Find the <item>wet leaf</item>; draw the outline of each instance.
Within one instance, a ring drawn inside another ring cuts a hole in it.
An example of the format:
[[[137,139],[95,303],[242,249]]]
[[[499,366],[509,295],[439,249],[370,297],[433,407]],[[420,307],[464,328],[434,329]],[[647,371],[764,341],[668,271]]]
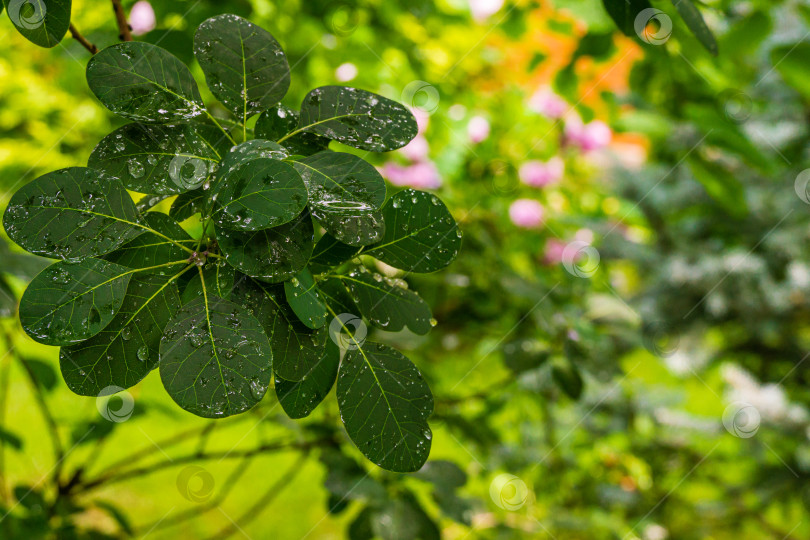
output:
[[[427,420],[433,410],[433,397],[419,370],[403,355],[390,347],[376,343],[364,342],[362,346],[347,352],[340,366],[337,384],[337,397],[342,420],[351,439],[364,455],[374,463],[385,469],[397,472],[412,472],[420,469],[429,455],[432,436]]]
[[[126,188],[142,193],[159,194],[177,194],[201,187],[214,171],[221,157],[214,145],[218,140],[209,126],[198,124],[174,125],[158,125],[128,124],[106,136],[95,148],[88,161],[88,166],[112,177],[120,179]]]
[[[313,224],[308,212],[304,211],[294,220],[278,227],[250,232],[235,231],[224,229],[217,229],[217,238],[227,262],[243,273],[272,283],[284,281],[291,278],[306,267],[313,248],[314,238]]]
[[[335,152],[322,152],[292,163],[306,184],[309,195],[309,206],[312,214],[332,236],[349,245],[369,245],[381,239],[384,229],[384,222],[381,214],[378,210],[385,200],[386,188],[383,178],[374,167],[362,159],[351,154]]]
[[[207,294],[216,296],[223,299],[229,300],[235,287],[235,269],[220,259],[219,259],[217,260],[208,262],[203,269],[202,278],[199,272],[196,272],[184,289],[182,295],[182,303],[187,303],[198,297],[203,296],[203,278],[205,285]]]
[[[320,404],[330,391],[336,380],[340,358],[340,349],[333,341],[327,340],[322,355],[299,381],[291,381],[280,378],[276,373],[275,382],[275,389],[279,402],[287,415],[291,418],[296,419],[306,417]]]
[[[273,159],[260,158],[241,163],[232,169],[217,183],[217,197],[218,205],[214,215],[217,225],[231,229],[246,231],[253,231],[278,226],[293,220],[304,209],[307,199],[307,189],[297,170],[287,163]]]
[[[391,151],[403,147],[417,135],[417,125],[412,113],[402,105],[386,98],[363,90],[340,86],[324,86],[311,91],[303,100],[297,131],[314,133],[356,148],[377,152]],[[277,141],[283,145],[286,138]]]
[[[385,223],[385,234],[380,242],[369,247],[363,252],[383,261],[392,266],[410,272],[428,273],[443,269],[455,259],[461,244],[461,232],[445,205],[435,195],[410,189],[406,189],[392,196],[383,208]]]
[[[272,353],[268,339],[258,320],[238,304],[213,296],[198,298],[183,306],[169,323],[160,343],[160,375],[167,392],[180,407],[199,416],[212,418],[229,416],[247,411],[261,400],[270,384]]]
[[[58,262],[51,265],[34,278],[22,296],[20,307],[20,320],[24,329],[34,340],[47,345],[68,345],[88,339],[98,333],[110,323],[122,305],[133,270],[120,265],[97,259],[90,258],[76,263]]]
[[[284,281],[284,287],[286,299],[288,303],[299,319],[304,325],[310,328],[315,329],[322,327],[326,321],[326,308],[321,300],[313,277],[311,273],[308,269],[304,269],[288,281]]]
[[[138,236],[104,257],[104,259],[130,268],[146,268],[158,265],[163,263],[188,259],[189,253],[182,249],[179,244],[190,248],[195,246],[187,232],[181,227],[168,215],[157,212],[147,212],[142,219],[143,223],[151,229],[143,232]]]
[[[375,326],[387,331],[399,331],[406,327],[416,334],[424,335],[428,333],[432,326],[432,314],[428,305],[414,292],[390,282],[380,275],[366,272],[354,271],[348,275],[339,277],[350,293],[361,314]]]
[[[135,385],[157,366],[160,342],[165,326],[181,306],[176,283],[171,277],[154,274],[137,274],[132,277],[120,309],[114,319],[99,333],[90,339],[79,344],[62,348],[60,352],[60,367],[65,382],[72,391],[80,395],[95,396],[108,386],[127,388]]]
[[[204,205],[206,201],[206,191],[199,189],[180,194],[173,202],[168,215],[179,222],[185,221],[197,213],[202,213],[204,209]]]
[[[206,20],[199,26],[194,39],[194,53],[206,77],[206,81],[212,93],[244,124],[250,116],[277,104],[285,95],[290,85],[290,72],[286,57],[277,41],[265,30],[236,15],[224,14]]]
[[[13,195],[4,215],[4,225],[8,236],[24,249],[35,254],[57,258],[72,258],[93,257],[107,253],[143,232],[144,228],[137,223],[139,217],[133,201],[118,181],[101,177],[97,172],[87,168],[75,167],[59,170],[43,175],[24,186]]]
[[[10,20],[19,33],[33,43],[41,47],[50,48],[56,46],[65,36],[69,27],[71,15],[71,0],[3,0]],[[0,14],[2,11],[2,6],[0,6]]]
[[[337,277],[325,278],[318,283],[319,292],[325,304],[338,315],[346,313],[353,315],[359,320],[361,320],[358,309],[341,280]]]
[[[138,121],[150,123],[166,123],[187,121],[204,113],[204,106],[196,83],[189,70],[180,60],[164,49],[144,42],[123,42],[108,47],[93,56],[88,63],[86,73],[88,86],[105,107],[118,115]]]
[[[341,264],[352,259],[360,250],[360,246],[351,246],[340,241],[328,233],[325,233],[316,244],[310,262],[310,267],[316,271],[327,270],[327,269]]]
[[[299,120],[299,113],[285,106],[280,104],[263,112],[258,118],[254,128],[256,138],[278,141],[286,135],[296,130]],[[284,146],[291,154],[308,156],[327,149],[329,144],[330,140],[314,133],[300,132],[284,140]]]

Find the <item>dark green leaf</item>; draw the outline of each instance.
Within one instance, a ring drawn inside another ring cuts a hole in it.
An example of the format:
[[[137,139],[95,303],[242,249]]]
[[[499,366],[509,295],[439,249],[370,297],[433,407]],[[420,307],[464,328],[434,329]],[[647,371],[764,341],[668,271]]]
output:
[[[346,313],[353,315],[361,322],[358,309],[341,280],[336,277],[321,280],[318,284],[319,292],[324,302],[338,315]]]
[[[9,17],[15,27],[26,39],[39,46],[49,48],[56,46],[65,36],[69,27],[71,16],[71,0],[3,0]]]
[[[183,193],[174,200],[169,211],[169,216],[179,222],[185,221],[196,213],[200,213],[204,210],[203,206],[206,200],[206,191],[199,189]]]
[[[20,307],[20,318],[23,328],[35,340],[46,345],[68,345],[88,339],[101,331],[111,322],[123,302],[132,273],[136,271],[120,265],[97,259],[90,258],[76,263],[61,262],[55,263],[44,270],[31,282],[22,297]]]
[[[373,275],[367,272],[355,271],[348,275],[338,277],[344,283],[363,316],[375,326],[388,331],[399,331],[406,327],[416,334],[424,335],[429,332],[432,326],[432,314],[430,308],[416,293],[405,288],[378,274]]]
[[[711,31],[706,24],[704,19],[692,0],[671,0],[686,24],[701,43],[710,53],[716,56],[718,53],[718,45]]]
[[[88,166],[120,180],[126,188],[142,193],[159,194],[177,194],[201,187],[215,169],[221,158],[216,149],[201,133],[211,128],[200,124],[172,125],[158,125],[128,124],[106,136],[95,148],[88,161]]]
[[[194,44],[195,55],[204,73],[211,92],[243,123],[251,116],[277,104],[285,95],[290,85],[290,72],[286,57],[277,41],[265,30],[236,15],[224,14],[206,20],[199,27],[195,35]]]
[[[293,163],[306,184],[309,195],[309,204],[312,214],[330,234],[345,243],[352,245],[367,245],[378,241],[382,236],[384,229],[384,222],[378,210],[385,200],[386,190],[385,183],[382,177],[374,167],[362,159],[351,154],[334,152],[322,152]]]
[[[296,130],[299,120],[299,113],[283,105],[278,105],[262,113],[257,120],[254,130],[255,137],[276,141]],[[331,141],[314,133],[304,132],[299,132],[284,140],[284,147],[292,154],[297,155],[308,156],[327,149]]]
[[[70,347],[62,347],[60,354],[60,367],[65,382],[72,391],[80,395],[95,396],[108,386],[127,388],[135,385],[157,366],[159,347],[164,328],[180,307],[180,301],[176,283],[171,277],[148,273],[133,276],[120,310],[110,324],[91,339]]]
[[[300,381],[310,373],[323,357],[328,338],[327,328],[312,330],[301,323],[297,316],[285,299],[284,287],[279,284],[268,284],[240,274],[239,282],[235,288],[233,300],[248,309],[262,324],[269,338],[273,352],[273,368],[276,375],[288,381]]]
[[[167,51],[151,44],[140,42],[124,42],[105,48],[91,58],[87,66],[86,74],[89,87],[106,108],[121,116],[142,122],[163,123],[184,122],[204,113],[204,108],[196,82],[187,67],[177,58]]]
[[[181,227],[168,215],[157,212],[149,212],[142,216],[142,222],[151,229],[143,232],[138,236],[104,257],[104,259],[131,268],[147,268],[164,263],[188,259],[189,254],[178,245],[183,245],[193,249],[194,244],[186,231]]]
[[[218,193],[220,185],[225,183],[225,181],[232,171],[251,161],[261,158],[280,160],[287,158],[288,154],[286,150],[276,143],[272,141],[260,139],[254,139],[239,144],[233,147],[230,151],[226,153],[211,188],[211,193],[214,194]]]
[[[451,490],[464,486],[467,481],[467,474],[457,465],[451,461],[443,460],[431,460],[426,463],[422,469],[413,475],[416,478],[428,481],[441,489],[447,489]]]
[[[228,174],[217,183],[217,197],[218,207],[214,214],[218,226],[243,231],[254,231],[278,226],[293,220],[305,207],[307,199],[307,189],[297,170],[287,163],[273,159],[257,158],[243,163],[229,170]]]
[[[313,277],[311,273],[308,269],[304,269],[288,281],[284,281],[284,287],[286,299],[292,309],[303,324],[308,327],[314,329],[320,328],[326,323],[326,308],[321,300]]]
[[[360,250],[360,246],[351,246],[340,241],[328,233],[325,233],[316,244],[310,262],[311,269],[325,270],[332,267],[337,266],[353,258]]]
[[[336,379],[340,358],[340,348],[331,340],[327,340],[322,356],[309,370],[300,381],[290,381],[283,379],[276,375],[275,380],[275,389],[280,404],[288,416],[294,419],[306,417],[319,405],[328,394]]]
[[[294,220],[278,227],[252,232],[245,232],[222,229],[217,229],[217,238],[227,262],[243,273],[270,282],[280,282],[289,279],[305,268],[313,248],[314,236],[313,224],[308,212],[304,211]]]
[[[418,131],[416,121],[411,112],[402,105],[386,98],[363,90],[339,86],[324,86],[311,91],[304,99],[302,104],[297,132],[311,132],[356,148],[377,152],[385,152],[403,147],[415,137]],[[289,135],[277,141],[283,144]]]
[[[23,442],[22,439],[12,432],[7,430],[2,426],[0,426],[0,442],[17,450],[22,450],[23,446]]]
[[[109,252],[141,233],[145,228],[137,223],[139,217],[133,201],[118,181],[102,178],[97,172],[87,168],[74,167],[55,171],[42,176],[24,186],[13,195],[4,215],[4,226],[9,237],[26,250],[36,254],[59,258],[77,258],[98,256]]]
[[[436,271],[449,265],[456,256],[461,244],[461,232],[445,205],[434,195],[424,192],[407,189],[396,194],[388,201],[383,209],[385,224],[385,235],[381,241],[365,250],[365,253],[373,256],[397,268],[411,272],[427,273]]]
[[[584,384],[578,369],[572,363],[561,360],[553,363],[551,372],[554,379],[563,391],[572,399],[579,399],[582,393]]]
[[[603,0],[604,5],[608,13],[614,21],[619,29],[626,35],[631,37],[637,35],[634,26],[636,18],[643,9],[651,9],[652,7],[648,0]]]
[[[509,369],[516,373],[520,373],[534,369],[544,364],[549,358],[550,352],[544,344],[534,339],[520,339],[506,343],[503,347],[504,362]]]
[[[781,74],[787,84],[796,90],[806,99],[810,99],[810,73],[807,68],[810,57],[810,43],[805,40],[795,44],[788,44],[776,47],[771,51],[770,56],[771,62],[776,70]]]
[[[183,306],[168,325],[160,344],[160,373],[165,389],[178,405],[196,415],[210,418],[231,416],[248,410],[261,400],[270,384],[272,353],[268,339],[258,320],[237,304],[214,296],[198,298]]]
[[[347,351],[340,367],[337,385],[337,395],[342,420],[351,439],[365,456],[380,467],[397,472],[412,472],[418,470],[425,462],[429,454],[432,436],[427,420],[433,410],[433,397],[419,370],[404,356],[396,350],[381,344],[366,342],[361,347]]]
[[[409,491],[400,494],[378,511],[374,513],[371,519],[371,527],[375,535],[383,540],[440,540],[441,536],[439,529],[421,507],[413,495]]]
[[[161,202],[173,196],[171,195],[145,195],[137,201],[136,208],[139,213],[144,213],[148,211],[153,208]]]
[[[204,280],[207,294],[217,296],[223,299],[229,300],[234,289],[235,285],[235,271],[233,267],[227,264],[220,258],[215,261],[209,261],[203,269],[202,278],[198,271],[192,278],[183,291],[182,296],[183,304],[188,303],[198,297],[203,295],[203,278]]]

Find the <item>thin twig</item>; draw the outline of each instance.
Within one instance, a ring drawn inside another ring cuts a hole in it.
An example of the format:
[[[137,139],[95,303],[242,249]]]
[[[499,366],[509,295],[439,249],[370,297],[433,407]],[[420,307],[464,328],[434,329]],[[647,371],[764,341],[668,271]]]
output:
[[[71,36],[75,39],[85,48],[92,54],[98,53],[98,48],[92,43],[85,38],[78,30],[73,23],[70,22],[69,29]]]
[[[123,41],[132,41],[131,28],[128,23],[126,13],[123,8],[120,0],[112,0],[113,7],[119,30],[119,38]]]

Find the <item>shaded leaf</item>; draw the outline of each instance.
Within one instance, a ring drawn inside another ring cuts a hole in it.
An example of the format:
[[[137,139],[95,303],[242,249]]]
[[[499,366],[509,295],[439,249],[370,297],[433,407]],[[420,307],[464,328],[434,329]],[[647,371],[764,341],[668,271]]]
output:
[[[50,48],[56,46],[65,36],[69,27],[71,15],[71,0],[3,0],[10,20],[19,33],[33,43],[41,47]]]
[[[258,158],[243,163],[229,170],[228,174],[217,183],[217,197],[218,207],[214,214],[218,226],[237,230],[252,231],[278,226],[293,220],[304,209],[307,199],[307,191],[301,176],[291,165],[274,159]]]
[[[151,229],[143,232],[138,236],[104,257],[106,260],[132,268],[146,268],[168,262],[177,261],[188,259],[189,253],[178,245],[183,245],[193,249],[194,244],[186,231],[181,227],[168,215],[157,212],[147,212],[142,219],[143,223]]]
[[[355,315],[359,320],[360,318],[358,309],[341,280],[337,277],[332,277],[320,281],[318,284],[319,292],[322,298],[332,311],[339,315],[345,313]]]
[[[185,304],[199,297],[203,296],[203,278],[205,285],[207,294],[217,296],[222,299],[229,300],[235,287],[236,272],[233,267],[219,259],[215,261],[209,261],[202,270],[202,277],[199,272],[195,273],[183,291],[182,296],[182,302]]]
[[[692,0],[671,0],[686,24],[701,43],[710,53],[716,56],[718,53],[718,45],[711,31],[706,24],[702,15]]]
[[[516,373],[520,373],[534,369],[544,364],[550,356],[550,352],[544,344],[534,339],[518,339],[505,344],[503,348],[504,364],[511,370]]]
[[[382,240],[366,249],[365,253],[373,256],[397,268],[411,272],[429,273],[439,270],[450,264],[456,256],[461,244],[461,232],[445,205],[435,195],[410,189],[406,189],[392,196],[383,208],[385,223],[385,233]]]
[[[70,347],[62,347],[60,354],[60,367],[65,382],[74,393],[87,396],[95,396],[108,386],[128,388],[138,383],[158,364],[160,343],[164,328],[180,307],[180,300],[176,283],[171,277],[147,273],[133,276],[120,309],[111,323],[91,339]]]
[[[375,326],[388,331],[399,331],[406,327],[416,334],[424,335],[429,332],[432,326],[432,314],[430,308],[416,293],[401,286],[379,275],[361,271],[354,271],[348,275],[339,277],[350,293],[361,314]]]
[[[334,267],[352,259],[360,250],[360,246],[351,246],[340,241],[328,233],[325,233],[316,244],[310,262],[310,267],[319,271]]]
[[[377,537],[387,540],[438,540],[442,537],[437,526],[425,512],[410,492],[405,492],[400,494],[371,516],[371,527]]]
[[[419,370],[403,355],[390,347],[375,343],[365,342],[362,346],[347,352],[340,366],[337,387],[337,396],[342,420],[351,439],[365,456],[380,467],[397,472],[412,472],[417,470],[425,463],[430,450],[432,433],[426,421],[433,410],[433,397]]]
[[[224,14],[206,20],[197,29],[194,40],[195,55],[204,73],[211,92],[243,123],[251,116],[278,103],[285,96],[290,84],[290,72],[286,57],[277,41],[265,30],[236,15]]]
[[[138,121],[157,123],[184,122],[204,113],[204,106],[196,82],[185,64],[166,50],[144,42],[123,42],[108,47],[93,56],[88,63],[86,73],[88,86],[105,107],[118,115]]]
[[[278,227],[258,231],[246,232],[218,229],[217,238],[227,262],[243,273],[269,282],[279,282],[289,279],[305,268],[313,248],[314,234],[313,224],[308,212],[304,211],[294,220]]]
[[[296,130],[299,120],[299,112],[280,104],[263,112],[258,118],[254,128],[256,138],[278,141],[286,135]],[[288,149],[291,154],[308,156],[327,149],[329,144],[330,140],[313,133],[299,132],[284,141],[284,148]]]
[[[296,419],[306,417],[320,404],[330,391],[336,379],[340,360],[340,349],[333,341],[327,340],[321,357],[299,381],[290,381],[283,379],[276,375],[275,380],[275,389],[279,402],[287,415],[291,418]]]
[[[59,258],[73,258],[92,257],[105,254],[141,233],[145,228],[137,223],[139,217],[133,201],[118,181],[102,178],[97,172],[87,168],[74,167],[55,171],[39,177],[18,190],[12,197],[4,215],[4,226],[8,236],[24,249],[35,254]],[[51,227],[52,223],[59,223],[58,227]]]
[[[177,194],[201,187],[215,169],[221,157],[214,144],[218,139],[211,127],[200,124],[170,125],[146,125],[137,123],[123,126],[105,137],[94,149],[88,161],[88,166],[120,180],[126,188],[142,193],[159,194]]]
[[[90,258],[76,263],[57,262],[47,268],[34,278],[23,295],[20,305],[20,319],[24,329],[34,340],[47,345],[68,345],[85,340],[98,333],[112,321],[122,304],[133,270],[120,265],[97,259]]]
[[[391,151],[403,147],[417,135],[417,125],[412,113],[402,105],[384,97],[363,90],[340,86],[324,86],[313,90],[303,99],[297,132],[311,132],[356,148],[377,152]],[[290,136],[286,136],[277,142],[283,144]]]
[[[562,390],[572,399],[577,400],[582,394],[584,383],[578,369],[572,363],[565,361],[557,361],[552,364],[552,376]]]
[[[619,29],[627,36],[632,37],[637,35],[634,26],[636,18],[644,9],[651,9],[652,7],[648,0],[603,0],[604,5],[609,15],[614,21]]]
[[[248,410],[261,400],[270,384],[272,355],[269,341],[258,320],[237,304],[214,296],[198,298],[183,306],[168,325],[160,344],[160,375],[167,392],[180,407],[199,416],[214,418],[230,416]]]
[[[459,488],[465,485],[467,481],[467,473],[456,464],[450,461],[444,460],[430,460],[412,477],[428,481],[441,489],[454,489]]]
[[[179,222],[185,221],[197,213],[202,213],[204,209],[204,205],[206,201],[206,191],[199,189],[180,194],[173,202],[168,215]]]
[[[321,300],[313,277],[311,273],[308,269],[304,269],[288,281],[284,281],[284,287],[286,299],[288,303],[299,319],[304,325],[310,328],[315,329],[322,327],[325,323],[326,319],[326,308]]]
[[[288,157],[287,151],[275,142],[262,139],[253,139],[234,146],[230,151],[225,154],[221,165],[211,186],[210,190],[212,195],[217,194],[219,190],[219,185],[224,185],[226,180],[232,171],[245,164],[254,160],[261,158],[276,160],[281,160]]]

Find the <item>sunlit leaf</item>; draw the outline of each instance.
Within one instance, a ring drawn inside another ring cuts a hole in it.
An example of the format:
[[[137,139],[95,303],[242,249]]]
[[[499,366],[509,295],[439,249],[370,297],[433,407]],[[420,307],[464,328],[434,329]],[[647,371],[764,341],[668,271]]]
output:
[[[286,299],[288,303],[299,319],[305,326],[315,329],[322,327],[326,320],[326,309],[318,293],[314,279],[311,273],[308,269],[304,269],[288,281],[284,281],[284,287]]]
[[[403,147],[417,135],[417,125],[413,114],[401,104],[367,91],[341,86],[324,86],[311,91],[303,100],[297,131],[311,132],[356,148],[377,152],[391,151]],[[284,145],[285,137],[278,141]]]
[[[10,20],[19,33],[36,45],[47,48],[55,47],[65,36],[69,27],[71,16],[71,0],[4,0],[3,2]]]
[[[186,121],[203,114],[204,108],[197,85],[188,68],[177,58],[167,51],[151,44],[140,42],[123,42],[108,47],[93,56],[88,63],[86,73],[89,87],[105,107],[121,116],[142,122],[165,123]]]
[[[260,323],[241,306],[214,296],[206,298],[198,298],[183,306],[169,323],[160,343],[160,375],[167,392],[180,407],[196,415],[210,418],[231,416],[248,410],[261,400],[270,384],[272,353],[269,341]]]
[[[165,326],[181,306],[176,283],[171,277],[154,274],[136,274],[131,280],[121,307],[114,319],[99,333],[90,339],[79,344],[62,348],[60,352],[60,367],[65,382],[72,391],[80,395],[95,396],[108,386],[128,388],[136,384],[157,366],[160,341]]]
[[[68,345],[88,339],[98,333],[110,323],[120,308],[125,296],[133,271],[123,266],[98,259],[89,258],[78,262],[57,262],[42,271],[29,285],[22,297],[20,307],[20,320],[25,331],[36,341],[49,345]]]
[[[419,370],[403,355],[390,347],[375,343],[366,342],[360,347],[348,351],[340,365],[336,391],[342,419],[350,438],[365,456],[380,467],[397,472],[412,472],[417,470],[425,463],[430,450],[432,435],[427,420],[433,410],[433,397]]]
[[[407,189],[392,196],[383,208],[385,223],[385,233],[382,240],[366,249],[364,253],[371,255],[397,268],[411,272],[429,273],[442,269],[451,263],[457,254],[461,244],[461,232],[445,205],[434,195],[424,192]]]
[[[73,167],[52,172],[38,178],[19,189],[12,197],[4,215],[4,226],[9,237],[26,250],[36,254],[59,258],[76,258],[97,256],[109,252],[143,232],[144,228],[137,223],[139,217],[133,201],[118,181],[101,177],[97,172],[87,168]]]
[[[224,14],[206,20],[199,27],[195,35],[194,44],[195,55],[204,73],[211,92],[243,123],[251,116],[278,103],[285,96],[290,84],[290,72],[286,57],[277,41],[265,30],[236,15]]]

